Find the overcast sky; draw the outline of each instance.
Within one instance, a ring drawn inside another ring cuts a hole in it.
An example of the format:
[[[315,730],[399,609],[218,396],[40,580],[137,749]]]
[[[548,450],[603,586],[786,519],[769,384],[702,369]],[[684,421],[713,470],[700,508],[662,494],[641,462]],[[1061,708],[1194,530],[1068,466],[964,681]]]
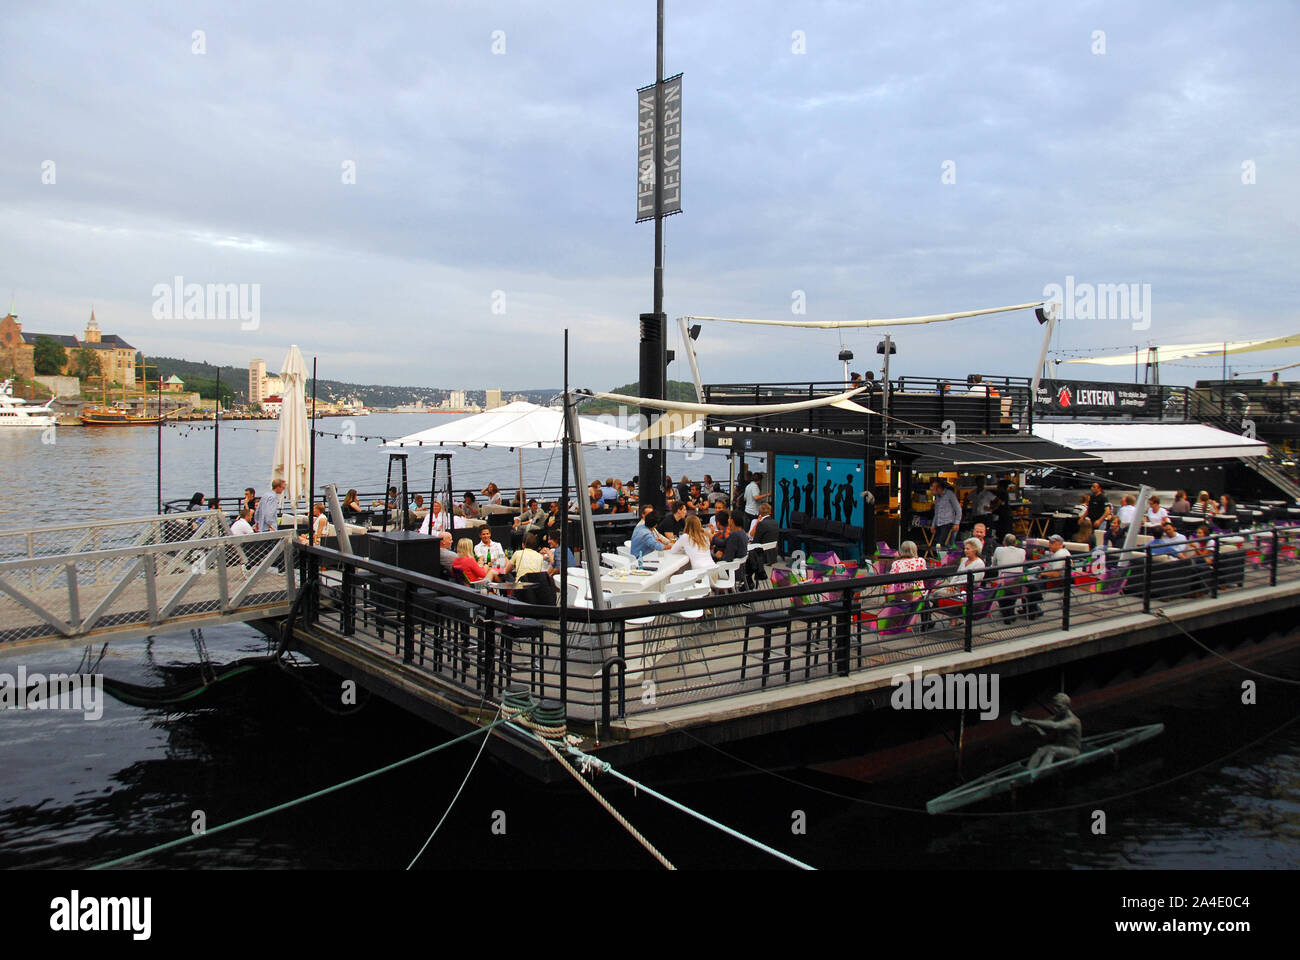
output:
[[[655,79],[653,0],[297,4],[296,3],[4,4],[2,24],[6,147],[0,155],[0,286],[28,331],[81,333],[92,304],[102,327],[149,353],[245,365],[255,355],[277,369],[289,343],[319,358],[323,378],[445,387],[547,387],[561,382],[562,329],[571,329],[574,383],[601,389],[637,378],[637,315],[652,306],[653,225],[635,223],[636,88]],[[666,220],[666,313],[789,319],[800,290],[810,319],[861,319],[987,307],[1041,299],[1046,284],[1150,283],[1150,329],[1134,332],[1132,317],[1065,321],[1057,342],[1064,351],[1299,333],[1300,73],[1293,62],[1300,12],[1295,3],[871,3],[667,0],[666,72],[684,72],[683,214]],[[998,318],[898,329],[895,374],[1031,373],[1040,331],[1029,310]],[[699,343],[705,381],[829,379],[837,374],[841,334],[707,324]],[[156,284],[258,284],[260,326],[246,331],[238,319],[155,319]],[[875,366],[879,330],[843,333],[862,370]],[[1239,357],[1239,369],[1300,361],[1295,350]],[[1163,369],[1169,383],[1216,374],[1217,363]],[[1132,376],[1131,368],[1072,367],[1108,380]],[[690,379],[682,360],[669,376]]]

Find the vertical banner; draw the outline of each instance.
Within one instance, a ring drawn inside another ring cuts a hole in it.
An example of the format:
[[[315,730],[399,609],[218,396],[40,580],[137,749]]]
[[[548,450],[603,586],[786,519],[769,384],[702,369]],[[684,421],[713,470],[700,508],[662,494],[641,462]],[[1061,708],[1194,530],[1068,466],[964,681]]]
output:
[[[665,216],[681,212],[681,119],[682,102],[681,93],[682,73],[663,81],[663,129],[661,159],[663,170],[661,212]],[[656,85],[652,84],[637,91],[638,115],[637,203],[636,223],[655,217],[655,93]]]

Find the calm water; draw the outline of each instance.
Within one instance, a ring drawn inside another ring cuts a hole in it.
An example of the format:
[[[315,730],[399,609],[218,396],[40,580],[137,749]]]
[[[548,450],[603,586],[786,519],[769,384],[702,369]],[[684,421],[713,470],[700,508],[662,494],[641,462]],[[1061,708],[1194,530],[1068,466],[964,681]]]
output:
[[[1300,721],[1300,688],[1260,679],[1258,706],[1240,705],[1240,672],[1228,667],[1125,703],[1090,709],[1082,719],[1095,730],[1162,720],[1168,733],[1152,747],[1119,766],[1038,791],[1001,815],[936,819],[913,811],[953,784],[952,764],[945,758],[892,779],[863,784],[804,770],[784,771],[793,783],[735,765],[735,777],[665,788],[670,795],[817,866],[888,868],[1035,867],[1072,868],[1294,868],[1300,865]],[[231,680],[221,700],[182,712],[142,709],[107,700],[103,719],[91,723],[70,712],[0,712],[0,867],[85,866],[187,834],[198,810],[212,826],[370,770],[443,741],[445,735],[373,699],[346,717],[322,710],[303,672],[271,671]],[[320,800],[159,856],[150,863],[178,867],[405,867],[428,837],[476,756],[471,742]],[[421,867],[655,867],[648,856],[584,793],[536,787],[484,757],[420,863]],[[99,433],[66,429],[50,447],[37,434],[0,438],[1,523],[147,513],[154,496],[154,434],[146,429]],[[775,862],[640,795],[604,782],[601,790],[680,867],[767,867]],[[189,632],[110,647],[100,671],[121,680],[157,685],[196,655]],[[165,432],[166,498],[211,488],[211,431]],[[265,486],[274,434],[242,430],[222,433],[222,487]],[[342,486],[379,487],[386,455],[372,443],[321,444],[318,477],[336,477]],[[266,640],[249,628],[230,626],[205,630],[207,650],[220,663],[266,652]],[[457,475],[501,481],[517,470],[514,454],[457,453]],[[0,672],[75,670],[81,649],[0,658]],[[436,418],[393,415],[358,419],[358,433],[396,436],[429,426]],[[593,473],[631,474],[634,452],[593,452]],[[527,482],[556,482],[560,463],[546,454],[525,460]],[[1300,679],[1295,652],[1250,663],[1257,671]],[[1004,742],[967,757],[967,768],[1003,762],[1020,744]],[[710,458],[700,463],[670,462],[670,473],[725,473],[725,460]],[[1107,811],[1107,834],[1093,835],[1087,815],[1096,806]],[[797,810],[806,818],[806,834],[791,833]],[[411,457],[426,472],[431,453]]]

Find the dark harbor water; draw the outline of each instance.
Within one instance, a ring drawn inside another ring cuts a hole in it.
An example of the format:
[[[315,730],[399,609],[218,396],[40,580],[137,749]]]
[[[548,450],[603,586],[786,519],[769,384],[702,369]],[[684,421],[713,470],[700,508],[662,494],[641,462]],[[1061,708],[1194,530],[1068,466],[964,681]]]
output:
[[[1167,733],[1114,768],[1106,765],[967,816],[929,817],[923,803],[956,784],[950,756],[866,784],[803,768],[765,774],[731,763],[732,775],[691,783],[685,758],[682,781],[661,785],[670,796],[818,867],[886,869],[1007,868],[1297,868],[1300,860],[1300,687],[1258,677],[1258,704],[1242,705],[1243,671],[1225,665],[1127,700],[1110,700],[1081,713],[1087,732],[1161,721]],[[209,828],[352,777],[441,743],[447,735],[373,698],[346,716],[323,708],[310,671],[270,669],[219,684],[220,696],[185,710],[145,709],[106,699],[103,718],[91,722],[70,711],[0,711],[0,868],[84,867],[186,835],[200,810]],[[472,741],[331,795],[139,862],[171,868],[405,868],[439,821],[477,755],[478,741]],[[539,788],[484,755],[440,830],[418,862],[417,868],[655,868],[656,864],[589,796],[574,789]],[[49,448],[36,434],[0,438],[3,526],[87,516],[97,519],[148,513],[153,505],[155,434],[137,429],[130,438],[68,430]],[[608,798],[679,868],[769,868],[778,862],[606,778],[596,782]],[[109,646],[99,672],[122,681],[161,685],[197,658],[189,631]],[[165,433],[166,497],[179,497],[211,487],[211,431]],[[222,436],[222,487],[266,486],[273,433],[248,430]],[[322,447],[318,477],[373,490],[382,484],[385,455],[373,442]],[[251,628],[235,625],[204,630],[206,648],[218,664],[267,652],[267,641]],[[513,453],[457,454],[457,467],[477,490],[489,479],[508,480],[517,468]],[[73,648],[0,658],[1,671],[74,672],[84,651]],[[395,436],[430,425],[432,417],[402,416],[358,419],[357,433]],[[1300,655],[1292,648],[1249,662],[1255,671],[1300,681]],[[1014,740],[966,755],[967,776],[1006,761],[1021,748]],[[634,453],[593,452],[593,473],[633,473]],[[530,482],[558,482],[559,460],[537,450],[526,463]],[[670,463],[670,473],[725,473],[725,460]],[[1106,833],[1092,832],[1096,809],[1106,812]],[[411,457],[426,474],[431,452]]]

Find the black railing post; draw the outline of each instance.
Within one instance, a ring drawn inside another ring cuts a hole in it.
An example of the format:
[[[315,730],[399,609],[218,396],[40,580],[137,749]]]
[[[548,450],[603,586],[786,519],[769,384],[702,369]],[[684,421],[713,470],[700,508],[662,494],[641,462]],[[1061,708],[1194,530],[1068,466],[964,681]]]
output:
[[[837,646],[838,673],[842,676],[848,676],[850,672],[853,607],[853,590],[847,589],[842,592],[841,610],[838,617],[836,646]]]
[[[1211,594],[1212,598],[1217,598],[1219,589],[1220,568],[1221,542],[1221,535],[1215,535],[1213,539],[1214,543],[1213,554],[1213,568],[1211,582]]]
[[[480,673],[483,696],[489,700],[494,696],[494,670],[496,654],[496,632],[495,611],[488,607],[482,619],[483,630],[481,634]]]
[[[1151,548],[1149,544],[1145,549],[1144,562],[1143,587],[1143,613],[1150,613],[1151,605],[1151,585],[1153,561]],[[1135,523],[1137,518],[1135,515]]]
[[[1062,630],[1066,631],[1070,630],[1070,601],[1073,581],[1072,556],[1067,556],[1064,560],[1064,571],[1062,605]]]
[[[970,653],[973,649],[974,597],[974,575],[969,570],[966,575],[966,595],[964,623],[964,651]]]
[[[1277,582],[1278,559],[1279,555],[1280,543],[1279,533],[1276,527],[1272,530],[1272,550],[1270,560],[1270,586],[1276,586]]]
[[[611,722],[610,687],[611,668],[617,665],[619,672],[618,719],[625,719],[625,698],[626,661],[621,654],[605,661],[602,667],[602,725],[607,731]]]
[[[345,562],[342,569],[341,586],[342,595],[341,599],[340,630],[343,635],[352,635],[355,631],[355,568],[350,564]]]
[[[410,663],[414,661],[414,629],[412,603],[413,587],[409,581],[404,581],[402,597],[403,641],[403,662]]]

